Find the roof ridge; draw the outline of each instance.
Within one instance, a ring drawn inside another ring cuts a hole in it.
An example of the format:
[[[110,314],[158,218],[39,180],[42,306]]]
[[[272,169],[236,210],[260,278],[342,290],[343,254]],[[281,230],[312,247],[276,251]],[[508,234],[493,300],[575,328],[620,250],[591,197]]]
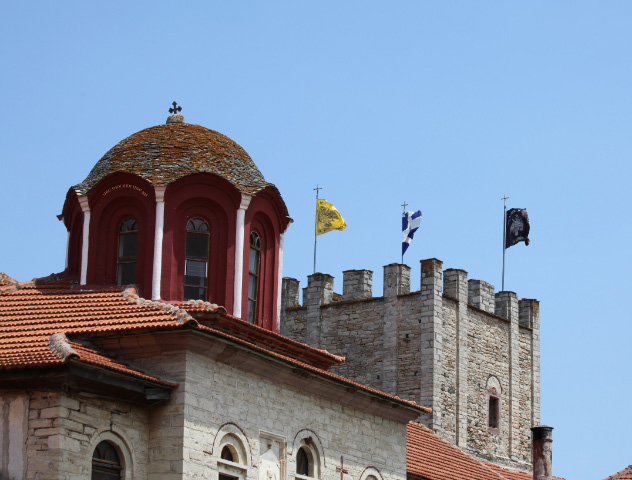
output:
[[[50,336],[49,343],[49,347],[54,354],[64,362],[66,362],[69,358],[74,357],[80,357],[78,353],[70,346],[66,334],[62,332],[63,333],[56,333]]]
[[[623,474],[625,474],[632,473],[632,465],[629,465],[620,471],[612,475],[607,477],[603,480],[614,480],[618,478]]]
[[[148,300],[139,296],[136,292],[136,288],[132,286],[127,288],[122,292],[122,296],[127,300],[133,303],[140,305],[153,307],[175,317],[175,319],[179,324],[183,324],[193,322],[197,325],[200,323],[195,319],[183,308],[170,304],[152,300]]]
[[[0,288],[0,295],[9,293],[29,287],[58,280],[57,275],[53,273],[45,277],[36,277],[30,280],[24,282],[20,282],[3,272],[0,272],[0,287],[10,287],[8,288]]]

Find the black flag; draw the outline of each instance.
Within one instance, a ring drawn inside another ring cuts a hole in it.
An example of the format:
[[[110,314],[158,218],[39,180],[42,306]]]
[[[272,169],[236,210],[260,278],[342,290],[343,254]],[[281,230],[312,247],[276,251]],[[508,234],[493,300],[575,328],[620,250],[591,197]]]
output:
[[[524,241],[526,246],[530,243],[528,236],[530,229],[528,215],[526,209],[513,208],[507,211],[506,220],[506,227],[505,248],[515,245],[519,242]]]

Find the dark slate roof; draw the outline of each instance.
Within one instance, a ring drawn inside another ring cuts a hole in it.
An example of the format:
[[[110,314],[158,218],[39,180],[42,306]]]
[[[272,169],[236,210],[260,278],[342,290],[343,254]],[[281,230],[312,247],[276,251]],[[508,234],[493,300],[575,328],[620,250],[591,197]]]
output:
[[[155,186],[165,186],[187,175],[204,172],[218,175],[233,184],[240,192],[252,195],[269,186],[277,188],[266,182],[260,171],[243,148],[225,135],[198,125],[183,123],[169,123],[148,128],[127,137],[107,152],[97,163],[84,181],[73,187],[79,195],[86,195],[99,181],[112,174],[119,172],[134,174],[143,178]]]

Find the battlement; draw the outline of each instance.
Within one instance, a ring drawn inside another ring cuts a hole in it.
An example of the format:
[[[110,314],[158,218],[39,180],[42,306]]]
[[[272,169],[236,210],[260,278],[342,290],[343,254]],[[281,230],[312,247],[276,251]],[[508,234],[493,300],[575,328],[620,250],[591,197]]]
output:
[[[495,292],[494,285],[481,280],[468,279],[468,272],[461,269],[443,269],[443,263],[434,257],[420,261],[421,277],[418,290],[411,291],[411,266],[395,263],[384,266],[382,296],[374,296],[372,270],[347,270],[343,272],[342,296],[334,292],[334,276],[322,273],[310,274],[300,302],[300,282],[292,278],[283,278],[281,301],[281,333],[297,340],[347,358],[346,362],[331,369],[335,372],[364,384],[419,403],[432,409],[432,414],[422,421],[452,443],[479,457],[522,468],[529,468],[531,460],[530,427],[540,423],[540,371],[539,302],[532,299],[519,299],[516,293],[508,291]],[[493,405],[495,420],[489,420]]]
[[[383,266],[383,290],[382,297],[373,297],[373,271],[364,269],[343,271],[342,302],[376,299],[424,292],[425,288],[431,288],[439,294],[460,302],[465,302],[469,305],[483,311],[506,319],[510,318],[511,309],[515,309],[521,326],[533,328],[535,319],[539,316],[538,300],[529,299],[518,299],[517,294],[509,291],[495,293],[494,285],[482,280],[467,278],[468,271],[452,268],[442,270],[442,262],[434,258],[421,260],[421,281],[420,290],[411,293],[411,266],[395,263]],[[282,308],[318,306],[328,305],[336,301],[334,297],[334,276],[322,273],[317,273],[308,276],[308,286],[303,288],[303,305],[299,300],[299,280],[288,277],[283,277],[282,290]]]

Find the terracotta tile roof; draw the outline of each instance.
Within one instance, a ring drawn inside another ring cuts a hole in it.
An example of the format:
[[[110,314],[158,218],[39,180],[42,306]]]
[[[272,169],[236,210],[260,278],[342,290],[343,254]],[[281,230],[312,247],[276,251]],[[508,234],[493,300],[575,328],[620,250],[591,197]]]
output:
[[[107,176],[117,172],[124,172],[140,176],[153,185],[164,186],[178,179],[191,174],[203,172],[215,174],[225,179],[235,186],[239,191],[252,195],[269,186],[277,188],[267,182],[250,157],[242,147],[225,135],[198,125],[183,123],[171,123],[147,128],[124,139],[106,153],[97,163],[84,181],[74,187],[79,195],[85,195],[101,180]]]
[[[19,369],[60,365],[72,359],[100,366],[138,377],[167,383],[105,354],[68,339],[86,339],[136,333],[180,329],[186,326],[227,340],[356,389],[423,412],[431,410],[417,404],[363,385],[327,371],[320,366],[321,362],[340,363],[343,358],[285,338],[228,315],[223,307],[204,302],[194,302],[175,305],[143,299],[137,296],[134,289],[73,290],[68,282],[57,281],[51,278],[19,283],[14,281],[2,287],[0,295],[0,370]],[[203,312],[213,318],[197,320],[189,313],[199,315]]]
[[[267,355],[283,361],[289,364],[312,372],[318,375],[346,385],[355,389],[366,392],[390,401],[404,405],[425,413],[430,413],[431,409],[420,405],[413,401],[406,400],[401,398],[364,385],[337,374],[333,373],[303,362],[294,358],[270,350],[257,345],[241,338],[219,330],[202,325],[196,328],[209,333],[215,336],[222,337],[245,346],[249,348],[266,354]]]
[[[630,465],[619,472],[606,478],[606,479],[603,480],[632,480],[632,465]]]
[[[516,470],[511,469],[486,462],[482,462],[487,466],[507,480],[533,480],[533,475],[532,473]],[[553,480],[566,480],[560,477],[552,476]]]
[[[188,301],[181,305],[192,316],[201,323],[216,330],[227,332],[247,341],[312,365],[326,370],[333,366],[345,362],[345,357],[335,355],[325,350],[308,347],[304,344],[236,317],[224,313],[218,314],[212,307],[211,303],[199,301]],[[207,309],[210,304],[211,310]]]
[[[0,287],[0,370],[7,370],[62,365],[71,358],[163,384],[173,385],[84,346],[67,340],[66,334],[71,335],[89,331],[132,330],[148,325],[170,325],[182,323],[172,313],[149,306],[136,304],[123,296],[122,288],[93,291],[73,291],[69,283],[50,281],[9,282]]]
[[[445,441],[425,426],[410,422],[407,427],[407,473],[419,477],[430,480],[499,480],[503,478],[480,461],[470,456],[458,448]]]

